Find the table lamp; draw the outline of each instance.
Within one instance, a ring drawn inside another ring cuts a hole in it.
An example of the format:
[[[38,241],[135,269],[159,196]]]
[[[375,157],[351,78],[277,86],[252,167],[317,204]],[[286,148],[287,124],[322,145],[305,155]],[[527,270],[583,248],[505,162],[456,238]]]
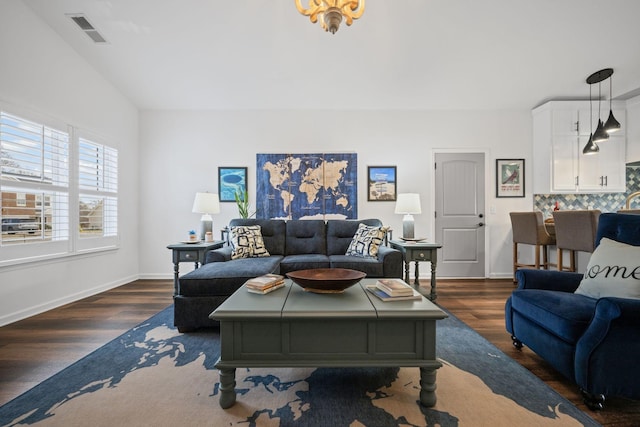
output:
[[[197,192],[195,198],[192,210],[193,213],[202,213],[200,232],[200,240],[204,241],[207,232],[212,232],[213,228],[213,222],[210,214],[216,214],[220,212],[219,196],[216,194],[205,192]]]
[[[395,209],[395,214],[404,214],[403,221],[403,233],[402,237],[405,239],[414,239],[414,219],[412,214],[420,214],[421,210],[420,197],[418,193],[406,193],[402,194],[398,194]]]

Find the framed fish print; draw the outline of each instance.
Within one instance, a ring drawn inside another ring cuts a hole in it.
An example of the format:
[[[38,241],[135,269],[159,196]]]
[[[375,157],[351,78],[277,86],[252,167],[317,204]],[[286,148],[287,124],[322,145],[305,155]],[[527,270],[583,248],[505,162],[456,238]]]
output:
[[[247,167],[218,167],[218,189],[220,202],[236,202],[235,197],[236,192],[240,192],[242,195],[247,189]]]

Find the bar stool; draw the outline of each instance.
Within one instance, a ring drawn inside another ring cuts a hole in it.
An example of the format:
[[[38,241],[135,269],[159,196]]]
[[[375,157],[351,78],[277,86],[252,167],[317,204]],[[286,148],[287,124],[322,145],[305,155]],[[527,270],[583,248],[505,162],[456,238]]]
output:
[[[530,212],[510,212],[512,226],[513,244],[513,281],[516,281],[515,275],[518,268],[523,267],[548,269],[551,264],[548,262],[548,246],[556,245],[556,239],[548,233],[545,227],[541,211],[532,211]],[[535,246],[535,253],[534,264],[526,264],[518,262],[518,244],[526,244]],[[542,248],[543,260],[540,264],[540,254]]]
[[[579,251],[592,253],[595,248],[596,231],[600,214],[600,210],[566,210],[564,211],[554,211],[552,215],[554,220],[557,251],[557,267],[559,271],[576,271],[576,251]],[[563,250],[569,250],[569,266],[565,268],[563,264]]]

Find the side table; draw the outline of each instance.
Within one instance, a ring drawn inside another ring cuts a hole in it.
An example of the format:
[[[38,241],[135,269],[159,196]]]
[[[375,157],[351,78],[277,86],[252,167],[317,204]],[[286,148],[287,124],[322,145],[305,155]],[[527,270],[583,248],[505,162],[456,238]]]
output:
[[[222,248],[225,241],[219,240],[220,241],[189,243],[180,243],[168,245],[167,248],[172,250],[172,255],[174,267],[174,295],[179,294],[179,262],[194,262],[196,270],[205,260],[206,252],[210,250]]]
[[[437,298],[436,285],[436,276],[437,250],[443,246],[437,243],[430,243],[419,241],[389,240],[389,245],[393,248],[402,251],[405,268],[405,282],[410,283],[409,273],[410,269],[410,262],[415,262],[414,286],[419,289],[419,262],[424,261],[431,261],[431,277],[430,281],[431,289],[429,299],[433,301]]]

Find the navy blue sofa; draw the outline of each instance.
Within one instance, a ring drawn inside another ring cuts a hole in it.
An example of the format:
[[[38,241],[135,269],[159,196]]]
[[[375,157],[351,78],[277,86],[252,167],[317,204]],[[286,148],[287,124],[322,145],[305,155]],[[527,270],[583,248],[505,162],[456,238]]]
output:
[[[516,274],[518,285],[506,303],[505,318],[507,331],[511,334],[515,348],[520,349],[523,344],[543,358],[567,378],[578,385],[587,406],[594,410],[603,408],[605,396],[622,396],[633,399],[640,398],[640,363],[640,300],[627,298],[605,297],[597,299],[574,293],[582,281],[583,274],[558,271],[523,269]],[[606,213],[600,216],[596,238],[596,247],[603,237],[640,247],[640,215]]]
[[[371,226],[383,226],[379,219],[347,220],[299,220],[233,219],[228,226],[260,225],[265,247],[271,256],[254,258],[231,259],[232,249],[229,245],[207,253],[205,263],[199,268],[179,277],[179,287],[174,296],[174,324],[181,333],[198,328],[216,326],[217,322],[208,318],[209,314],[244,284],[247,279],[270,273],[285,274],[292,271],[317,268],[347,268],[365,272],[368,277],[392,277],[401,278],[403,271],[403,260],[401,252],[384,245],[379,246],[377,258],[367,258],[344,255],[360,223]]]

